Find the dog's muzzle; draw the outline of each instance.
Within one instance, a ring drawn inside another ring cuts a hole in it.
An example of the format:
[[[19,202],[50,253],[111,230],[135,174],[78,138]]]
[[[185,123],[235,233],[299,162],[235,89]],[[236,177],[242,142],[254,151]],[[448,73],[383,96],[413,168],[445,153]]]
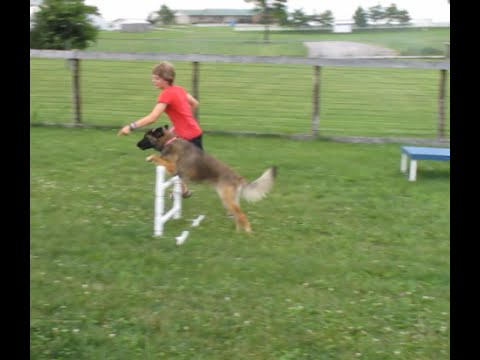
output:
[[[137,147],[138,147],[143,150],[149,149],[153,147],[149,140],[144,138],[137,143]]]

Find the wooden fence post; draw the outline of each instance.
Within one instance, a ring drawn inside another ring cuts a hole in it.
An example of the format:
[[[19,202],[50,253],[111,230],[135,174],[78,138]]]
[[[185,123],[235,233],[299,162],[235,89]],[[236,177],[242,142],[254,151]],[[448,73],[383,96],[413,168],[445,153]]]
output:
[[[73,106],[73,120],[75,125],[81,125],[81,109],[80,86],[80,59],[69,59],[71,65],[72,77],[72,84]]]
[[[439,94],[438,103],[438,136],[441,140],[445,135],[445,104],[446,90],[446,86],[447,70],[440,70],[441,77],[440,78]]]
[[[318,135],[320,120],[320,111],[319,107],[320,101],[320,66],[314,66],[313,85],[313,90],[312,107],[313,105],[312,114],[312,125],[311,132],[314,137]]]
[[[195,61],[193,63],[192,85],[192,94],[199,102],[199,62]],[[194,110],[194,117],[200,122],[199,118],[199,114],[198,107]]]

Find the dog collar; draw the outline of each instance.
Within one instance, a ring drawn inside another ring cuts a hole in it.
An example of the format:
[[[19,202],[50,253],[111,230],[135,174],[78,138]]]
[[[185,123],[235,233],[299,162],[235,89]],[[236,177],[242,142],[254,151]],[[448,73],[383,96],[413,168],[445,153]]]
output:
[[[177,139],[177,137],[174,137],[170,139],[163,145],[166,146],[173,142],[173,141]]]

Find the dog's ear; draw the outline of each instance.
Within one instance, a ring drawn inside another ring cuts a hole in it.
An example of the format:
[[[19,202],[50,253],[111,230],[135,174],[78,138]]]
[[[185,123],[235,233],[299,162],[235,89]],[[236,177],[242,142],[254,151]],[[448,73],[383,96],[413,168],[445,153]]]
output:
[[[164,133],[163,127],[159,127],[151,130],[151,135],[157,138],[161,137],[165,134]]]

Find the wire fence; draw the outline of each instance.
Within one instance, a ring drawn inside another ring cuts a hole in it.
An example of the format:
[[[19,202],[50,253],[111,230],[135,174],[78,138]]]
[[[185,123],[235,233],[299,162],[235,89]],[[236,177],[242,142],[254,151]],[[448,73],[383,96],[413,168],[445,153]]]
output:
[[[419,142],[449,142],[450,130],[449,99],[449,62],[402,60],[336,59],[286,58],[183,54],[90,52],[86,51],[49,51],[31,50],[30,67],[30,123],[34,125],[51,124],[118,128],[149,113],[155,103],[159,92],[151,83],[151,69],[161,60],[173,61],[178,75],[175,82],[183,86],[199,99],[201,105],[197,116],[206,132],[269,134],[292,136],[321,136],[334,138],[402,140],[406,138]],[[158,123],[168,123],[168,118],[162,117]]]

